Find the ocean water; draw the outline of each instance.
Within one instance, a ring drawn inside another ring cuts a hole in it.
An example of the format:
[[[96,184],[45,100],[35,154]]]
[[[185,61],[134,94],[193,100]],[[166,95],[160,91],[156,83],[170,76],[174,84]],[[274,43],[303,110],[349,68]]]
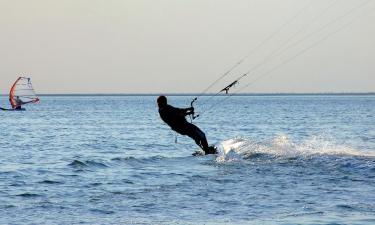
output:
[[[301,95],[275,96],[236,96],[228,99],[221,97],[210,99],[203,97],[196,105],[196,110],[202,112],[211,107],[195,122],[206,134],[210,144],[215,144],[219,150],[219,155],[195,157],[190,154],[199,149],[192,140],[179,135],[175,144],[175,135],[159,118],[154,96],[41,96],[41,103],[26,107],[28,111],[20,112],[0,111],[0,224],[375,224],[375,95],[363,95]],[[179,107],[189,106],[190,96],[170,96],[169,103]],[[6,97],[0,97],[1,106],[7,104]]]

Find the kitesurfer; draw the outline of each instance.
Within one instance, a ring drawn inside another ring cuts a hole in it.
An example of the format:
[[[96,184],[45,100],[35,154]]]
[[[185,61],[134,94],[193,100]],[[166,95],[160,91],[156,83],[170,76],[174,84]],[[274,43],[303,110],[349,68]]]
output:
[[[187,122],[185,117],[189,115],[194,115],[194,107],[184,108],[176,108],[172,106],[167,104],[167,98],[164,96],[158,96],[157,101],[159,114],[162,120],[167,124],[175,131],[180,134],[188,136],[193,139],[200,148],[207,154],[215,154],[216,150],[214,146],[209,146],[204,132],[199,129],[198,127],[191,123]]]

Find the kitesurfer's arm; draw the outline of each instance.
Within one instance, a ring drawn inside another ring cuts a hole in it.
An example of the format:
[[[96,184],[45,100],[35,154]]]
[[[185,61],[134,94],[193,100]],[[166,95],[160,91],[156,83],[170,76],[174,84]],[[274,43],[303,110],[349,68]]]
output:
[[[181,108],[180,111],[181,116],[186,116],[194,114],[194,108],[192,107],[188,107],[190,108]]]
[[[168,115],[167,117],[175,116],[180,117],[184,117],[188,115],[194,114],[194,109],[193,107],[185,108],[178,108],[168,105],[169,106],[164,108],[160,111],[164,111],[163,114]]]

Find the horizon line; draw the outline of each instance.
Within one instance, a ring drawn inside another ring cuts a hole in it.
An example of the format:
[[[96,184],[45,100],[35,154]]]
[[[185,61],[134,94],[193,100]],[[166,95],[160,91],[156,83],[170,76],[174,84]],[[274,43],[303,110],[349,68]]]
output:
[[[201,94],[203,93],[42,93],[37,96],[158,96],[162,95],[173,96],[229,96],[225,94],[209,93]],[[286,95],[375,95],[375,92],[267,92],[263,93],[242,93],[228,94],[234,96],[263,96]],[[0,96],[8,96],[8,94],[0,94]]]

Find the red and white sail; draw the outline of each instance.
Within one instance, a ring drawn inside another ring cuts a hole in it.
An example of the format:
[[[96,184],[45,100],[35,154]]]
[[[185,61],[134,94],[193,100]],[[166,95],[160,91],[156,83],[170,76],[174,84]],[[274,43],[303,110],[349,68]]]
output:
[[[9,98],[10,103],[13,109],[26,104],[31,103],[35,103],[39,101],[39,99],[35,92],[31,82],[31,79],[26,77],[19,77],[14,83],[10,89]]]

